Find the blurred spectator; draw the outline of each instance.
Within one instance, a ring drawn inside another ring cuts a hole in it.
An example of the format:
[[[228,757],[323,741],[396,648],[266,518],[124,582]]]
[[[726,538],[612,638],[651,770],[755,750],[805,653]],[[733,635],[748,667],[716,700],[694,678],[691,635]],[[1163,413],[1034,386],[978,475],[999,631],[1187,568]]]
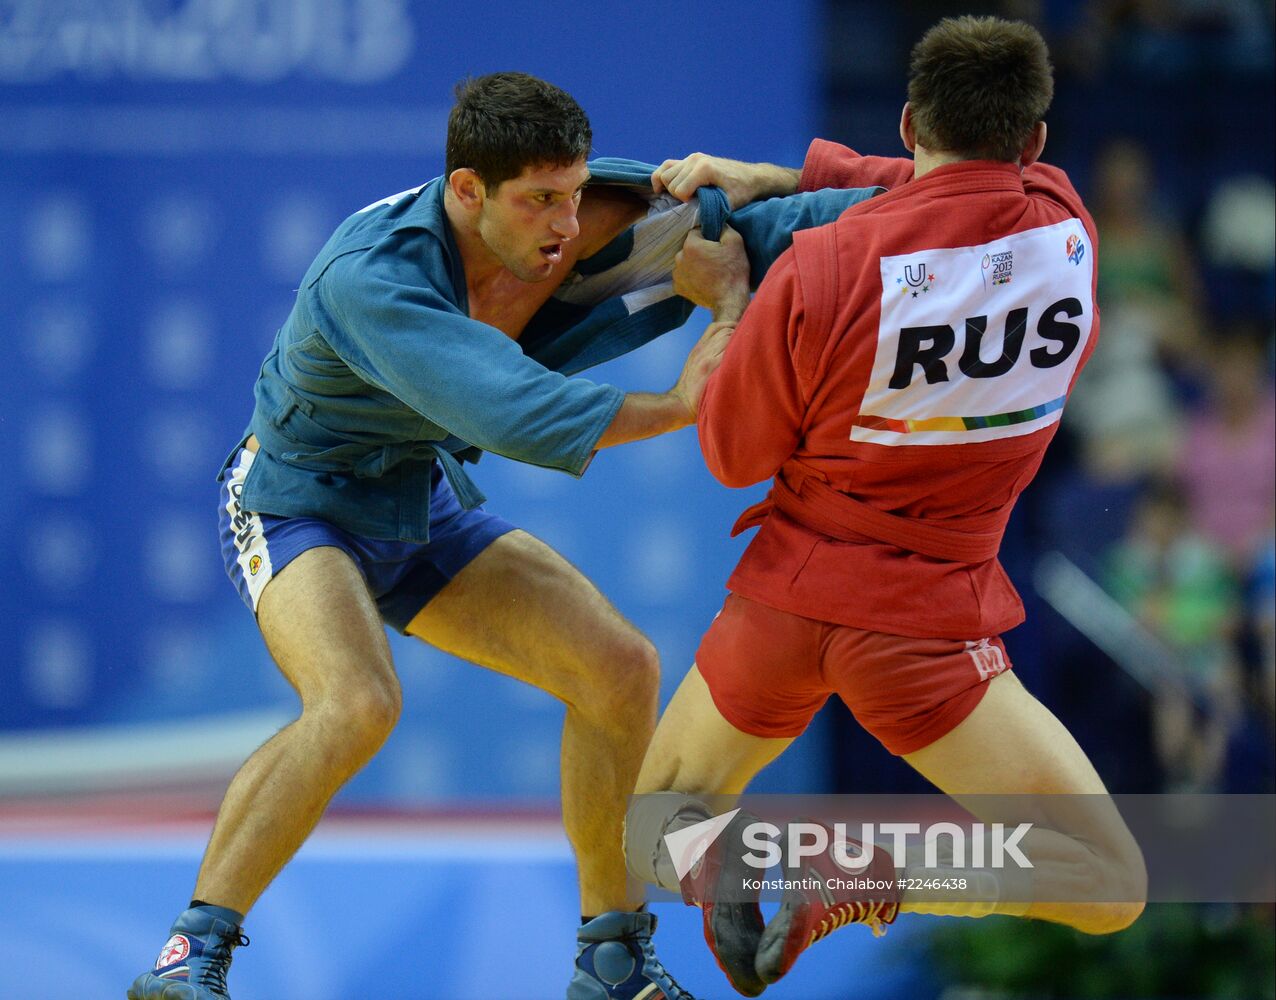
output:
[[[1273,320],[1273,302],[1276,280],[1276,189],[1268,178],[1250,174],[1229,178],[1218,185],[1210,197],[1202,224],[1201,241],[1210,275],[1211,304],[1214,311],[1226,317],[1248,315]]]
[[[1218,72],[1241,74],[1269,71],[1274,57],[1271,38],[1272,4],[1263,0],[1089,0],[1065,43],[1059,47],[1064,65],[1084,75],[1100,76],[1108,69],[1165,79],[1187,73]]]
[[[1100,283],[1105,302],[1112,304],[1134,301],[1149,306],[1180,303],[1194,309],[1199,299],[1199,285],[1188,243],[1176,219],[1163,207],[1158,193],[1151,153],[1134,139],[1115,139],[1102,150],[1096,167],[1094,213],[1100,235]]]
[[[1103,481],[1127,482],[1170,470],[1179,447],[1179,413],[1171,380],[1162,364],[1163,357],[1195,357],[1199,289],[1195,265],[1183,233],[1171,217],[1160,212],[1153,195],[1154,181],[1149,154],[1132,140],[1116,140],[1103,151],[1096,172],[1094,213],[1099,233],[1099,299],[1103,314],[1102,334],[1095,353],[1070,402],[1070,416],[1083,438],[1082,456],[1091,475]]]
[[[1250,582],[1250,617],[1258,648],[1257,695],[1269,727],[1276,721],[1276,534],[1270,532],[1260,550]]]
[[[1272,449],[1276,428],[1276,400],[1262,346],[1255,336],[1240,332],[1224,338],[1210,347],[1207,397],[1203,406],[1190,417],[1178,462],[1179,476],[1186,487],[1194,528],[1227,552],[1239,577],[1245,579],[1271,529],[1272,509],[1276,491],[1276,452]]]
[[[1150,490],[1139,504],[1126,537],[1108,554],[1106,584],[1113,594],[1168,651],[1152,706],[1156,749],[1170,791],[1209,791],[1219,787],[1229,741],[1240,720],[1240,672],[1235,643],[1241,612],[1240,593],[1224,553],[1192,529],[1183,492],[1175,486],[1164,482]]]

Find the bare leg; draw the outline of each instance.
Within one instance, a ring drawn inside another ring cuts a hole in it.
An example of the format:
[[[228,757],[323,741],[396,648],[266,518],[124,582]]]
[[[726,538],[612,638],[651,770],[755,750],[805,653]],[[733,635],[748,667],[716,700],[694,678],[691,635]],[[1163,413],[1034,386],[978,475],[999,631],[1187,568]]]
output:
[[[1140,914],[1147,887],[1141,853],[1109,800],[1100,778],[1066,729],[1008,673],[991,681],[989,690],[975,711],[948,735],[904,759],[941,789],[959,800],[965,795],[973,810],[1021,802],[1024,813],[980,816],[988,822],[1032,822],[1036,828],[1021,842],[1043,874],[1035,888],[1039,896],[1051,894],[1051,877],[1058,895],[1066,899],[1082,897],[1088,889],[1122,897],[1122,903],[1041,902],[1027,907],[1025,915],[1067,923],[1094,934],[1127,927]],[[736,730],[719,714],[697,669],[693,667],[662,717],[639,777],[636,794],[670,790],[689,794],[740,794],[755,774],[784,750],[790,741],[754,737]],[[1078,831],[1077,795],[1093,796],[1082,818],[1090,820],[1083,831]],[[1024,915],[1022,904],[1013,910]]]
[[[658,657],[650,642],[618,613],[591,582],[548,546],[520,530],[497,538],[410,622],[408,632],[445,651],[524,681],[556,696],[567,705],[561,750],[563,814],[567,835],[577,855],[583,914],[635,908],[642,901],[629,893],[621,843],[625,804],[655,724],[659,679]]]
[[[1038,827],[1022,843],[1035,862],[1056,872],[1070,893],[1061,898],[1083,898],[1087,888],[1110,888],[1113,879],[1125,879],[1120,903],[1036,904],[1027,913],[1097,932],[1112,931],[1131,923],[1141,910],[1145,883],[1141,855],[1112,805],[1082,840],[1068,837],[1051,828],[1049,806],[1042,810],[1040,797],[1052,792],[1103,793],[1104,789],[1092,767],[1063,727],[1020,686],[1012,674],[995,679],[978,709],[949,735],[906,759],[951,795],[1036,796],[1037,809],[1029,814]],[[626,848],[634,872],[673,891],[680,887],[664,839],[668,833],[709,817],[675,794],[665,800],[653,793],[674,792],[687,796],[741,793],[755,774],[787,748],[790,739],[766,739],[745,734],[730,725],[717,709],[697,668],[693,666],[661,719],[641,771],[629,813]],[[821,912],[800,894],[785,899],[778,914],[765,929],[748,904],[706,907],[705,936],[736,990],[752,997],[783,975],[811,936]],[[982,818],[1013,823],[1019,818],[1000,814]]]
[[[678,892],[681,883],[663,837],[709,818],[710,808],[721,808],[722,802],[704,803],[696,797],[740,795],[759,770],[778,757],[793,740],[761,738],[742,732],[729,723],[718,710],[697,667],[693,664],[660,720],[640,772],[634,793],[626,821],[626,854],[631,871],[644,880]]]
[[[989,681],[989,690],[971,715],[947,735],[904,759],[945,793],[966,802],[979,818],[989,822],[1033,822],[1034,828],[1021,843],[1036,866],[1034,896],[1039,899],[1118,898],[1119,902],[1033,902],[1026,915],[1064,923],[1090,933],[1106,933],[1126,928],[1141,914],[1146,896],[1146,874],[1140,850],[1110,800],[1098,774],[1069,731],[1008,672]]]
[[[258,607],[258,622],[273,657],[302,700],[302,714],[255,752],[232,780],[218,815],[196,885],[195,897],[245,913],[306,839],[336,791],[375,754],[393,728],[400,711],[400,693],[381,619],[356,566],[341,550],[325,547],[305,551],[268,584]]]
[[[738,730],[720,714],[697,667],[693,664],[661,718],[639,774],[635,794],[675,791],[693,795],[739,795],[759,771],[776,758],[791,744],[792,740],[757,737]]]
[[[701,824],[722,808],[723,802],[706,803],[701,797],[740,795],[756,773],[782,753],[792,740],[759,738],[736,729],[719,712],[697,667],[692,665],[662,717],[644,762],[626,818],[626,853],[631,871],[638,877],[695,900],[701,906],[705,940],[735,990],[745,996],[758,996],[767,986],[755,972],[755,955],[764,924],[756,899],[730,901],[720,896],[721,885],[733,882],[742,873],[726,854],[684,871],[686,882],[670,852],[668,836]],[[731,818],[718,844],[734,844],[751,818],[744,813]]]

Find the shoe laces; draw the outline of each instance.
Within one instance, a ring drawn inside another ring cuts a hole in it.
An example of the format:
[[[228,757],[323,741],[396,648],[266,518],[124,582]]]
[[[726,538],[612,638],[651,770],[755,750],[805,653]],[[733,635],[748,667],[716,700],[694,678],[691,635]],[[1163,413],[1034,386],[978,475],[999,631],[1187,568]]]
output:
[[[869,926],[875,937],[882,937],[886,932],[887,926],[894,918],[898,910],[897,904],[887,900],[875,900],[866,902],[849,901],[838,904],[828,910],[818,927],[814,928],[807,943],[807,948],[837,929],[852,923],[861,923]]]
[[[679,985],[661,962],[655,951],[654,943],[649,933],[625,935],[623,939],[636,945],[644,960],[643,974],[657,981],[657,985],[667,994],[667,1000],[697,1000],[694,996]]]
[[[194,982],[198,986],[210,989],[220,996],[228,996],[228,988],[226,978],[232,959],[232,950],[236,947],[248,946],[250,939],[236,927],[226,931],[214,930],[210,940],[201,957],[205,959]]]

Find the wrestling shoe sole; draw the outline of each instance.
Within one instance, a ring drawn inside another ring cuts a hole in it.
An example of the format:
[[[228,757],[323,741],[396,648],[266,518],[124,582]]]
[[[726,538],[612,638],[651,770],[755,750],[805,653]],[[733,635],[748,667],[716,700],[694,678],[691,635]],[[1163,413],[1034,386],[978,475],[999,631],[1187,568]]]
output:
[[[787,954],[791,954],[795,959],[805,945],[790,953],[790,935],[796,933],[807,924],[810,903],[802,898],[788,897],[781,902],[780,908],[761,934],[756,951],[755,972],[760,981],[766,984],[774,984],[787,972],[785,960]]]
[[[765,990],[767,983],[760,979],[755,969],[755,957],[764,927],[761,912],[755,899],[747,902],[710,902],[706,909],[704,924],[705,937],[721,968],[737,991],[747,997],[757,997]],[[716,882],[720,897],[727,900],[738,898],[747,879],[757,878],[757,871],[746,865],[739,851],[724,851]],[[752,816],[740,815],[727,827],[721,839],[723,846],[738,843],[744,827],[754,820]]]

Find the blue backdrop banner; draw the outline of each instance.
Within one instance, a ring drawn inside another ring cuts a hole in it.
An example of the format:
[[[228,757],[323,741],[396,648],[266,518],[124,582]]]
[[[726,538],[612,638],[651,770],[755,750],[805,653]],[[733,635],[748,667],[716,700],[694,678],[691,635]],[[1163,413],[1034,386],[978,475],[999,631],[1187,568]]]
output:
[[[216,471],[250,415],[252,381],[310,258],[345,214],[439,174],[453,85],[464,76],[514,68],[545,77],[573,93],[594,120],[596,154],[659,160],[701,149],[752,159],[800,163],[814,118],[813,4],[792,0],[731,11],[701,0],[671,5],[532,4],[493,0],[478,7],[389,0],[103,0],[14,0],[0,16],[0,311],[10,375],[0,403],[0,712],[1,792],[57,789],[151,769],[161,778],[237,756],[293,711],[291,693],[270,665],[250,617],[223,576],[216,537]],[[583,481],[488,456],[475,473],[493,509],[558,546],[655,640],[666,661],[666,694],[689,664],[740,546],[727,540],[727,526],[751,496],[722,490],[705,473],[691,431],[600,457]],[[556,791],[558,708],[548,697],[398,641],[407,705],[402,730],[350,794],[443,798],[475,794],[545,795]],[[597,375],[627,389],[660,391],[672,384],[695,330],[673,334]],[[102,727],[118,737],[110,745],[86,741],[61,769],[28,770],[32,734],[65,727],[82,738]],[[210,758],[182,763],[138,740],[189,720],[207,725]]]

